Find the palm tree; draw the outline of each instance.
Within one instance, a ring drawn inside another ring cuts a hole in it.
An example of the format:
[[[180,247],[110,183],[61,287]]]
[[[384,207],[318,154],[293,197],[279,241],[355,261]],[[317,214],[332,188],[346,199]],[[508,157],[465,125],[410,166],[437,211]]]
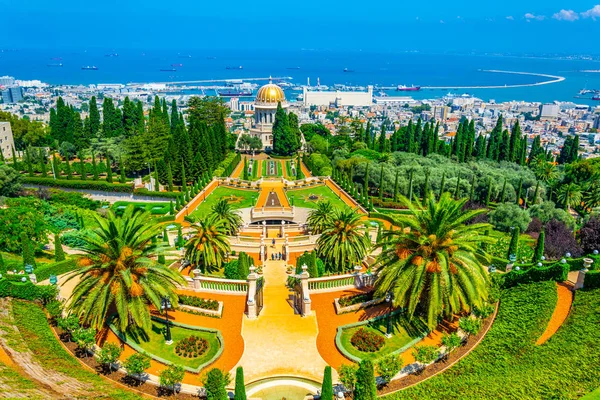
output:
[[[216,204],[212,206],[211,210],[212,214],[216,215],[218,219],[224,221],[225,230],[226,234],[231,235],[235,235],[237,232],[240,225],[242,225],[243,221],[240,215],[236,212],[225,198],[221,198]]]
[[[592,182],[588,184],[586,189],[583,195],[583,200],[585,204],[586,208],[590,209],[600,207],[600,186]]]
[[[361,215],[354,210],[346,208],[336,210],[333,214],[332,219],[326,224],[322,233],[317,242],[318,252],[329,267],[338,272],[347,270],[360,263],[367,254],[371,244],[368,232],[360,229],[365,223],[360,219]]]
[[[169,269],[157,262],[156,256],[164,254],[165,244],[153,240],[161,231],[162,227],[151,219],[149,213],[137,211],[130,205],[120,218],[109,212],[106,218],[95,216],[99,228],[82,231],[82,245],[76,248],[84,253],[79,259],[80,267],[67,279],[80,278],[70,297],[68,309],[80,318],[82,324],[99,329],[108,323],[109,316],[115,313],[120,329],[124,331],[129,328],[140,328],[147,333],[151,328],[149,305],[160,308],[162,297],[168,297],[175,306],[178,300],[175,290],[177,284],[184,284],[183,278],[177,271]]]
[[[565,209],[570,212],[572,207],[580,205],[582,201],[582,192],[580,186],[574,183],[570,183],[561,186],[558,195],[558,201],[563,205]]]
[[[546,184],[553,181],[557,179],[559,175],[555,165],[540,158],[541,159],[536,159],[536,163],[534,169],[534,173],[537,179]]]
[[[324,230],[332,220],[333,213],[334,209],[330,201],[320,201],[316,204],[316,208],[310,211],[307,219],[307,223],[309,227],[313,234],[321,234]]]
[[[190,227],[195,231],[192,238],[185,245],[186,249],[185,256],[192,264],[197,266],[203,272],[213,272],[218,270],[222,265],[227,253],[231,250],[226,235],[226,228],[225,221],[213,214],[207,218],[203,219]]]
[[[468,311],[474,306],[481,306],[487,298],[487,274],[482,263],[488,257],[480,248],[481,243],[493,243],[492,239],[482,232],[489,228],[489,224],[476,224],[466,225],[465,223],[485,211],[481,209],[477,210],[464,211],[463,208],[468,199],[454,200],[448,192],[442,194],[437,202],[433,195],[428,196],[423,205],[418,199],[414,205],[405,196],[400,199],[408,208],[410,214],[398,216],[395,223],[403,229],[391,230],[384,234],[384,243],[377,245],[383,249],[378,259],[381,266],[375,286],[375,296],[384,297],[390,291],[393,295],[393,305],[405,308],[410,319],[416,313],[426,318],[429,327],[435,328],[439,316],[449,317],[462,311]]]

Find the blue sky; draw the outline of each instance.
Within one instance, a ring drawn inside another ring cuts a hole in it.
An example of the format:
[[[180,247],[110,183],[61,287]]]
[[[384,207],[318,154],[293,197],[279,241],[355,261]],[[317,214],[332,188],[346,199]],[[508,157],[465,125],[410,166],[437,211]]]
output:
[[[575,0],[525,1],[510,0],[496,1],[448,1],[444,0],[412,1],[391,0],[365,1],[348,0],[344,1],[310,0],[299,1],[265,0],[258,2],[234,0],[217,1],[195,0],[147,0],[143,1],[111,0],[54,0],[0,0],[3,30],[0,40],[0,48],[66,48],[93,47],[116,48],[178,48],[219,49],[224,48],[291,49],[305,48],[326,49],[356,49],[382,51],[411,50],[452,51],[577,52],[600,53],[600,0],[584,1]]]

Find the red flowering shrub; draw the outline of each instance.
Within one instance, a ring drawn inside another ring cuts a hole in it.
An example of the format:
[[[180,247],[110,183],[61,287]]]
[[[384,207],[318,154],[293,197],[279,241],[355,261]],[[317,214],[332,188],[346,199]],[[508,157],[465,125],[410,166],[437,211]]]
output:
[[[208,349],[208,344],[207,340],[200,338],[196,336],[191,336],[178,342],[175,348],[175,353],[179,356],[189,358],[195,358],[200,356],[205,353]]]
[[[369,331],[364,329],[365,328],[361,328],[355,332],[351,338],[351,344],[355,347],[360,351],[367,352],[375,352],[379,350],[385,344],[385,340],[382,336]]]

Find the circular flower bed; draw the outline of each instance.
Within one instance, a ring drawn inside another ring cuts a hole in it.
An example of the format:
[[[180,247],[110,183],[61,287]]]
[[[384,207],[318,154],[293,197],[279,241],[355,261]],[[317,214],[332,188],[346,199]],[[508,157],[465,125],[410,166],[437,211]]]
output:
[[[179,356],[189,358],[196,358],[200,356],[205,353],[208,349],[208,341],[204,339],[200,338],[196,336],[191,336],[181,340],[176,344],[175,353]]]
[[[355,332],[351,338],[351,344],[355,347],[360,351],[367,352],[375,352],[381,349],[385,343],[385,340],[382,336],[366,330],[363,328],[361,328]]]

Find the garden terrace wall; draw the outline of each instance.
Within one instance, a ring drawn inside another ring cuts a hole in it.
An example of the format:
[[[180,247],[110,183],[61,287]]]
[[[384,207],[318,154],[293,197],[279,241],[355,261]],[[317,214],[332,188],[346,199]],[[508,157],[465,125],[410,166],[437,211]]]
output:
[[[364,302],[355,304],[348,306],[342,307],[339,303],[340,298],[335,298],[334,302],[336,314],[343,314],[356,311],[363,309],[382,303],[385,300],[381,298],[371,300]]]
[[[183,365],[183,368],[187,371],[196,374],[214,363],[222,354],[224,341],[221,333],[218,329],[205,328],[181,323],[173,321],[169,321],[170,325],[192,330],[212,333],[216,335],[219,342],[219,348],[215,356],[205,363],[194,369]],[[146,353],[154,360],[166,365],[171,365],[171,362],[144,350],[139,345],[129,340],[112,323],[108,326],[119,338],[122,341],[139,353]],[[164,323],[164,319],[152,316],[152,320],[159,322]]]
[[[110,192],[129,193],[133,193],[133,185],[131,184],[112,183],[100,181],[86,180],[69,180],[48,178],[32,177],[23,177],[23,182],[27,184],[50,187],[78,189],[97,190]]]

